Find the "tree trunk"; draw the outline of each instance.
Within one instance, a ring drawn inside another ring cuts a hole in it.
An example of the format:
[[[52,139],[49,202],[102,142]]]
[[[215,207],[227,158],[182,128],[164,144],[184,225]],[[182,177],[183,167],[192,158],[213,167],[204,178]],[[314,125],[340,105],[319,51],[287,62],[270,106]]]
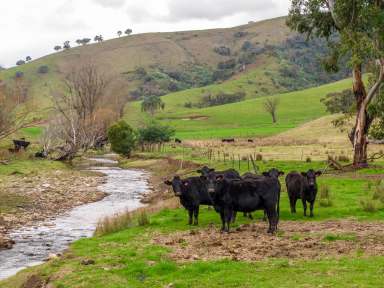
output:
[[[273,112],[271,113],[273,122],[274,123],[278,122],[277,121],[275,112]]]
[[[367,96],[366,90],[363,81],[362,76],[361,65],[356,65],[353,70],[353,91],[356,99],[357,109],[357,113],[356,118],[355,125],[350,134],[350,139],[352,143],[354,150],[354,158],[353,165],[357,167],[367,167],[367,136],[370,125],[372,121],[369,116],[367,112],[367,105],[364,100]]]

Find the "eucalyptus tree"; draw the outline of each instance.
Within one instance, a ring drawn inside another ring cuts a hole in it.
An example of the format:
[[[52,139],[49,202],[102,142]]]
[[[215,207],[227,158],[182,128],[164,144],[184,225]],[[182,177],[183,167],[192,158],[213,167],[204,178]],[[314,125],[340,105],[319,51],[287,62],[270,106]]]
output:
[[[147,112],[151,114],[153,117],[156,111],[161,109],[163,110],[165,106],[164,102],[162,101],[160,97],[156,96],[152,95],[154,96],[150,96],[144,97],[144,98],[141,104],[141,109],[143,112]]]
[[[328,40],[330,51],[328,56],[324,61],[325,68],[330,71],[337,71],[339,60],[344,57],[348,59],[353,77],[353,83],[352,87],[356,104],[356,120],[349,137],[354,149],[354,166],[359,167],[367,166],[367,136],[374,117],[369,113],[368,108],[375,100],[384,82],[384,0],[292,0],[291,6],[287,22],[289,27],[310,37],[320,37]],[[371,71],[372,80],[367,89],[363,79],[363,74]],[[338,37],[331,37],[336,33]]]

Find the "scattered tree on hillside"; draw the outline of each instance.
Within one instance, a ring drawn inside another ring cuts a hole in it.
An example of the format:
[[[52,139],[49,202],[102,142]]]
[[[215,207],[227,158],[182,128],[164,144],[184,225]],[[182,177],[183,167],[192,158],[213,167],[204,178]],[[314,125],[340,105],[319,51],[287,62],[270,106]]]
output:
[[[67,50],[71,48],[70,44],[70,40],[69,42],[68,40],[64,42],[63,45],[63,49]]]
[[[26,62],[28,62],[32,60],[31,56],[27,56],[26,58]]]
[[[111,81],[93,64],[87,63],[73,69],[65,78],[65,83],[66,89],[62,92],[57,92],[53,95],[56,113],[56,117],[52,121],[60,132],[56,134],[62,144],[62,154],[59,160],[68,160],[73,158],[79,149],[85,149],[94,148],[97,144],[106,139],[107,128],[117,117],[116,106],[108,105],[109,97],[107,87]]]
[[[77,39],[76,42],[78,45],[84,45],[88,44],[91,40],[90,38],[85,38],[81,39]]]
[[[163,110],[165,106],[165,104],[161,99],[160,97],[156,96],[147,96],[146,98],[145,96],[141,104],[141,109],[143,112],[147,112],[150,113],[151,116],[155,116],[154,115],[156,111],[161,109]]]
[[[117,31],[118,38],[119,37],[121,37],[122,33],[123,32],[119,30],[120,31]]]
[[[16,63],[17,66],[20,66],[25,64],[26,62],[23,60],[18,60]]]
[[[298,0],[292,0],[292,3],[287,24],[293,29],[301,33],[329,39],[332,34],[336,32],[340,35],[339,39],[330,42],[331,51],[328,58],[323,62],[328,71],[337,71],[340,57],[347,57],[352,68],[353,80],[353,91],[356,103],[356,120],[349,137],[354,149],[354,166],[359,167],[367,167],[367,136],[374,119],[369,112],[369,107],[375,100],[384,82],[384,2],[380,0],[310,0],[306,1]],[[367,89],[363,81],[363,68],[368,66],[372,67],[374,79]]]
[[[57,46],[54,46],[54,50],[57,51],[59,51],[63,48],[59,45],[55,45]]]
[[[126,156],[129,158],[133,149],[136,147],[137,137],[135,131],[123,120],[111,126],[108,130],[108,138],[111,145],[111,149],[115,152]]]
[[[100,43],[104,41],[102,40],[104,40],[102,35],[97,35],[94,37],[94,41]]]
[[[273,98],[267,98],[264,102],[263,104],[264,110],[272,116],[272,120],[274,124],[275,123],[277,122],[277,118],[276,116],[277,110],[279,103],[279,99],[275,97],[271,97]]]
[[[128,36],[128,35],[132,34],[133,30],[132,32],[132,29],[128,29],[130,28],[126,29],[124,33]]]

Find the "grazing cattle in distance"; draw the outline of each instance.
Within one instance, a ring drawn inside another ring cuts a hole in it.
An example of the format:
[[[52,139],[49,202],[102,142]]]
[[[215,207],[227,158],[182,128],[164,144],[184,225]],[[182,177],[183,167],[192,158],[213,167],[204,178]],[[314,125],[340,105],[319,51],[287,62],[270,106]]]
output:
[[[231,143],[235,142],[235,139],[233,138],[226,138],[222,139],[222,142],[225,143]]]
[[[302,200],[304,212],[304,216],[307,216],[307,202],[311,203],[310,204],[310,217],[314,217],[313,211],[317,193],[317,186],[316,177],[321,175],[322,173],[320,170],[315,172],[312,168],[306,172],[302,172],[301,174],[297,172],[291,172],[287,175],[285,180],[288,194],[290,201],[291,213],[296,213],[296,203],[298,199]]]
[[[269,226],[268,233],[273,233],[277,230],[278,218],[280,187],[278,180],[271,177],[263,177],[259,179],[229,180],[219,175],[216,180],[215,190],[208,190],[213,200],[215,210],[220,213],[222,224],[222,231],[229,232],[229,226],[232,221],[233,216],[236,211],[249,213],[258,210],[266,210],[269,222]]]
[[[254,143],[253,139],[248,139],[247,142],[250,143]]]
[[[181,144],[182,142],[180,139],[176,138],[175,139],[175,143],[177,143]]]
[[[189,225],[198,225],[199,205],[213,205],[211,198],[207,191],[206,181],[204,177],[189,177],[185,179],[181,179],[179,176],[175,176],[172,181],[168,180],[164,182],[167,185],[172,186],[175,196],[180,197],[180,201],[183,207],[188,210],[189,216]]]
[[[17,152],[21,150],[22,149],[26,150],[27,148],[30,144],[30,142],[25,141],[25,138],[20,139],[22,140],[13,140],[14,146],[14,151]]]

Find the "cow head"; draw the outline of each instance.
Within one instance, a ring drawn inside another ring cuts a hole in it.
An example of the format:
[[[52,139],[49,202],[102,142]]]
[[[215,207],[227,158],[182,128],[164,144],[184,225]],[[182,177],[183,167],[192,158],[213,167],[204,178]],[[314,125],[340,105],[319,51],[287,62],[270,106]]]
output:
[[[263,174],[263,176],[272,178],[276,179],[280,178],[278,177],[284,175],[284,172],[282,171],[277,170],[279,169],[273,168],[269,170],[269,171],[261,173]]]
[[[173,190],[175,194],[175,196],[179,196],[178,197],[182,195],[183,188],[189,185],[188,181],[183,180],[178,176],[174,176],[174,177],[171,181],[167,180],[163,183],[169,186],[172,186]]]
[[[323,173],[320,171],[315,171],[312,169],[311,169],[306,172],[302,172],[301,175],[307,179],[308,184],[310,188],[312,188],[316,187],[316,177],[320,176]]]
[[[202,174],[200,175],[207,177],[209,176],[207,175],[211,172],[213,172],[216,170],[211,168],[210,168],[206,166],[203,167],[195,172]]]

